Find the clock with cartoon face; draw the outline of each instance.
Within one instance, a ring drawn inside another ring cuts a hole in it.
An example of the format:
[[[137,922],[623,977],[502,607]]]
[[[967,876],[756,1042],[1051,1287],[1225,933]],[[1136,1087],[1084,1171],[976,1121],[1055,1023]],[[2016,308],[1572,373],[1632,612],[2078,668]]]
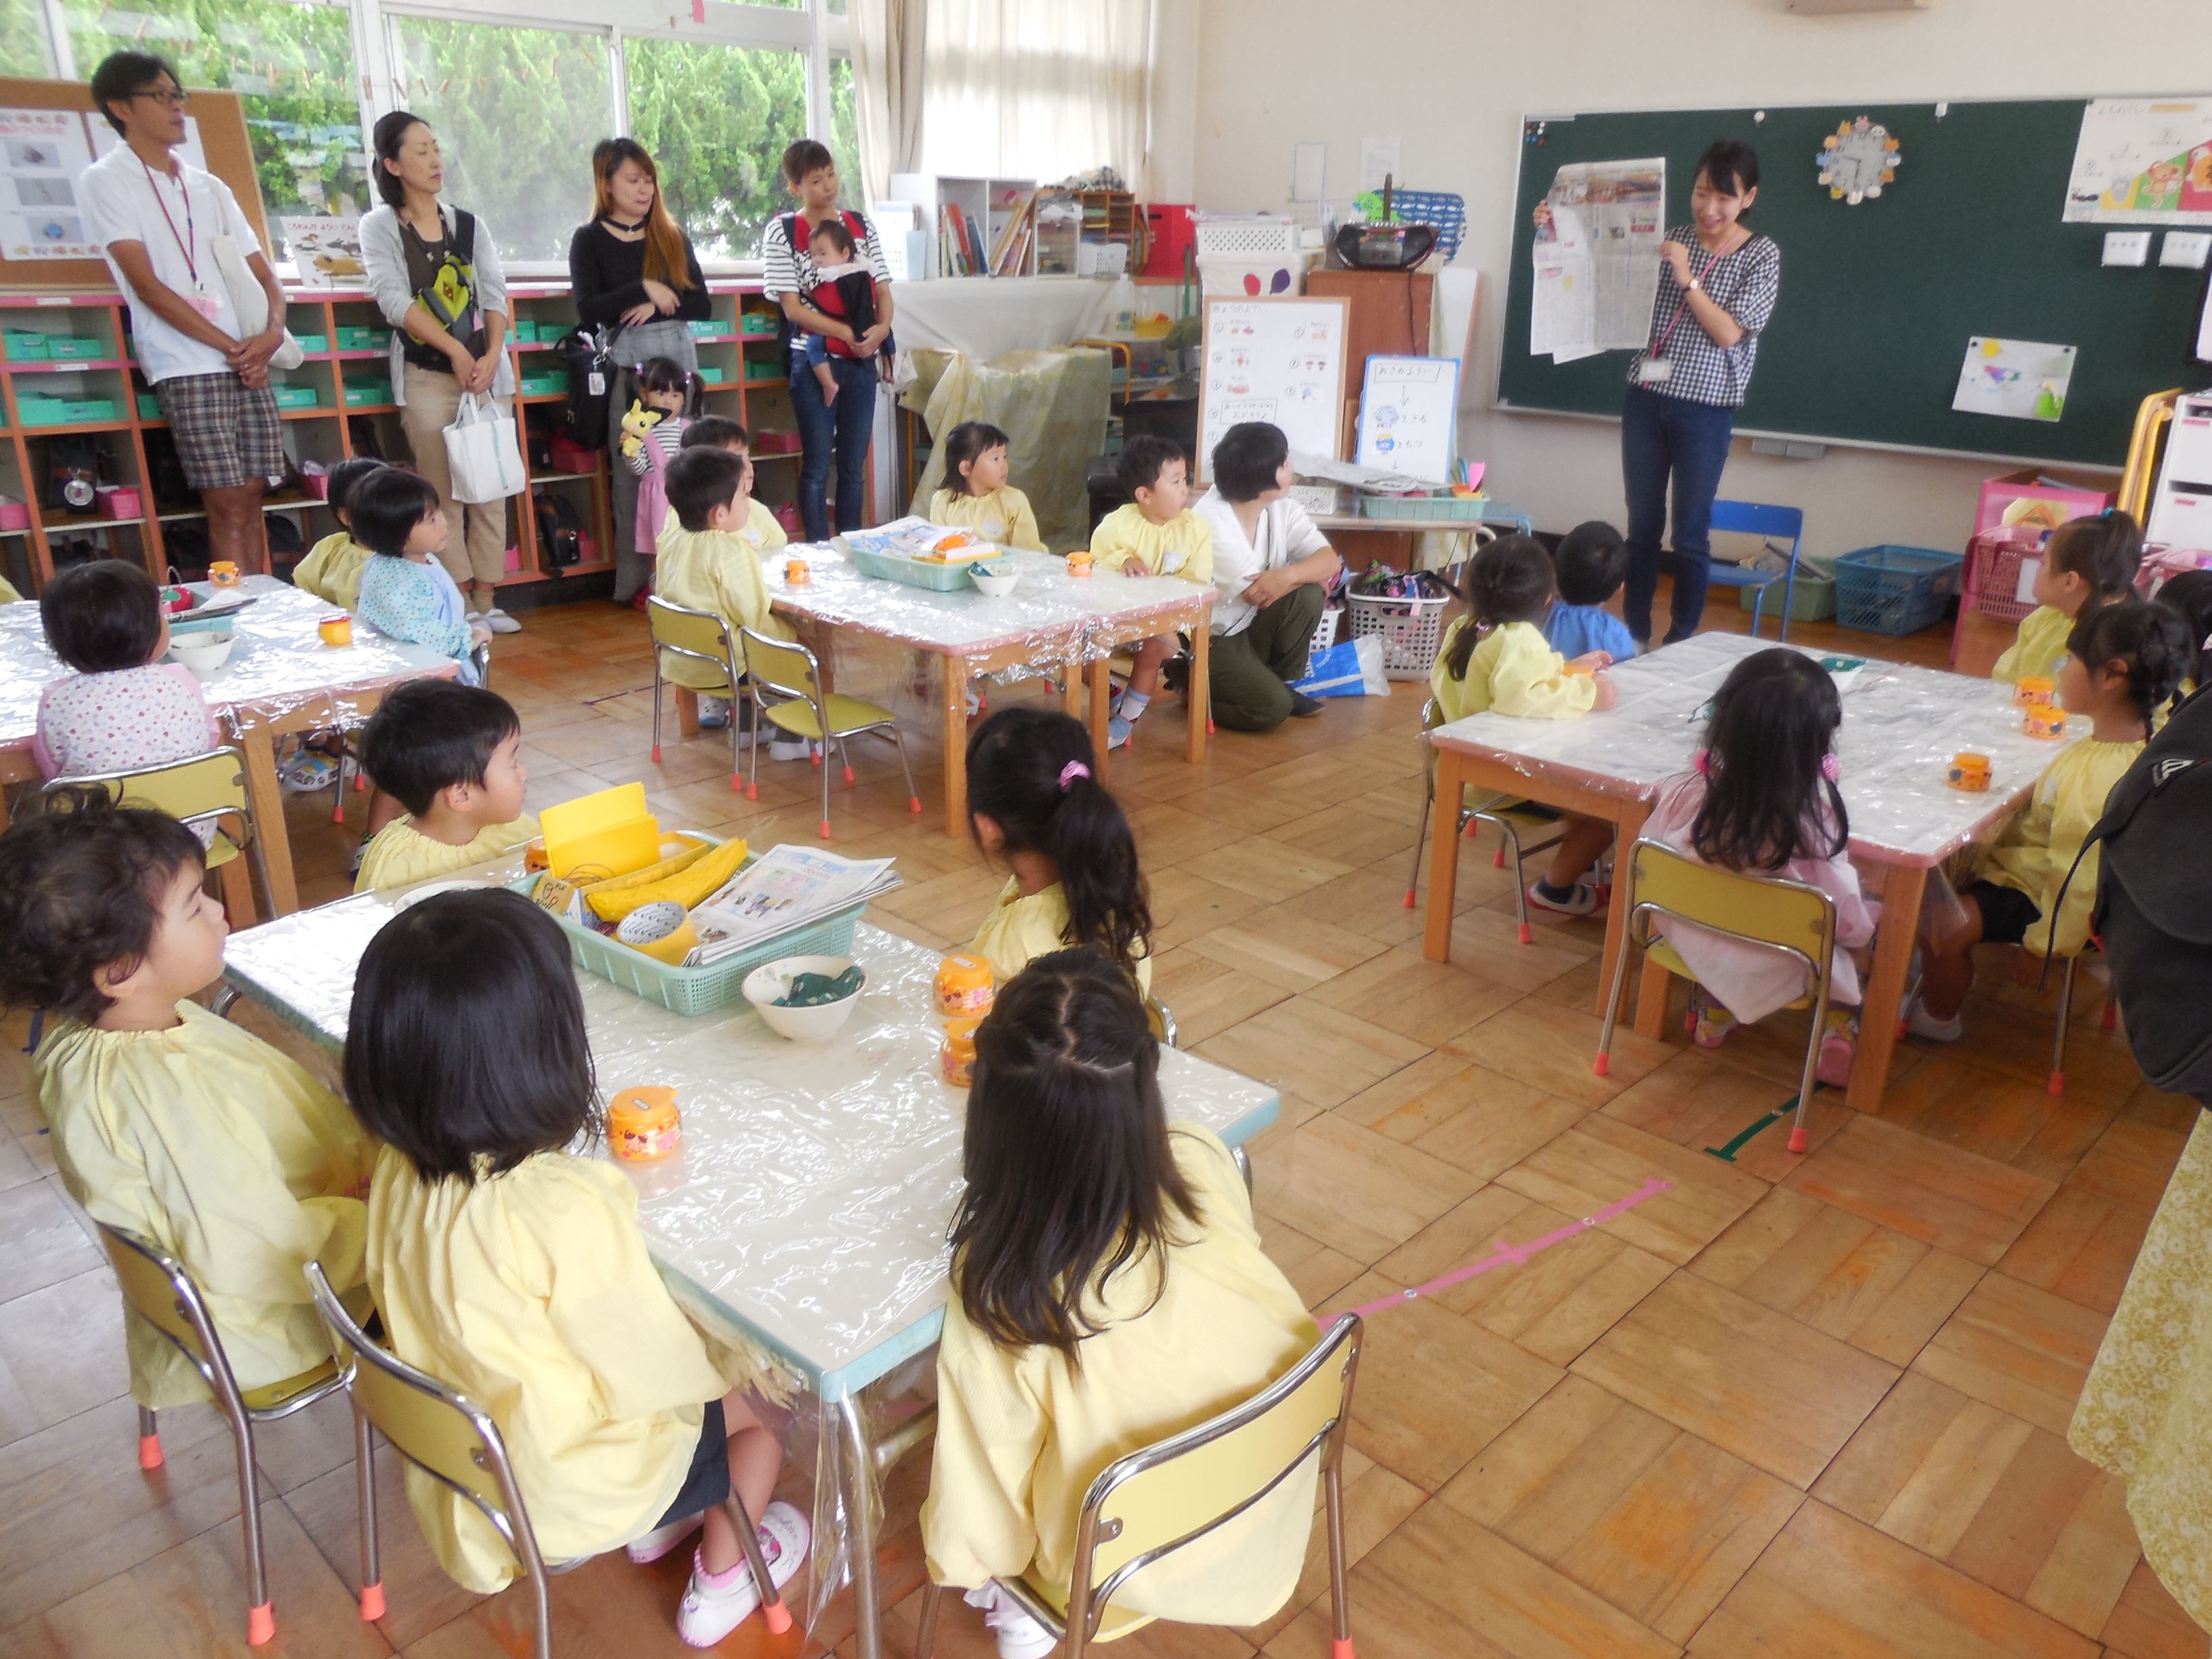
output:
[[[1881,195],[1885,186],[1893,181],[1900,158],[1900,142],[1890,135],[1886,127],[1864,115],[1840,125],[1836,132],[1828,136],[1816,161],[1820,183],[1827,187],[1832,197],[1855,205]]]

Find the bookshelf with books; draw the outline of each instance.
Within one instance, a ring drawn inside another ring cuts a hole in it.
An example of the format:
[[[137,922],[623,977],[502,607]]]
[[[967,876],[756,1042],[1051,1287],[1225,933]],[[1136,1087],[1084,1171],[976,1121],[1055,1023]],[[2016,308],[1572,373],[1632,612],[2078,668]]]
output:
[[[1021,276],[1036,275],[1037,185],[1034,179],[941,176],[936,179],[934,219],[930,228],[933,248],[933,274],[941,276]]]

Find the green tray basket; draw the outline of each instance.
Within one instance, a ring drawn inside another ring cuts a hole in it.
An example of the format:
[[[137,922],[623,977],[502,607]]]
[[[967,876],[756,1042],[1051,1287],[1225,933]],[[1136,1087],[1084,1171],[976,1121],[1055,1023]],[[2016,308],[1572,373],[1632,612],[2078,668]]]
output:
[[[969,565],[977,563],[996,566],[1001,561],[1011,563],[1012,555],[997,548],[979,551],[975,557],[948,563],[925,562],[879,554],[854,546],[842,536],[833,537],[833,544],[848,557],[864,576],[891,580],[921,590],[941,592],[975,590],[968,576]]]
[[[393,390],[390,381],[368,381],[347,384],[344,389],[343,400],[347,408],[360,408],[391,404],[393,400]]]
[[[1358,496],[1359,516],[1369,518],[1471,523],[1482,521],[1493,505],[1487,498],[1459,496],[1446,493],[1437,495],[1382,495],[1362,492]]]

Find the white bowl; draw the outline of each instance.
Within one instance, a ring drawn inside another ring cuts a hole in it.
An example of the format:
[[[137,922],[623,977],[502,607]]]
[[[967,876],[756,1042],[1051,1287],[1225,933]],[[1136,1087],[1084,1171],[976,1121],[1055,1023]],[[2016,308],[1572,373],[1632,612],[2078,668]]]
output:
[[[969,580],[978,590],[988,596],[1000,597],[1013,593],[1018,583],[1018,573],[1008,561],[1004,569],[987,573],[970,568]]]
[[[197,677],[204,678],[224,665],[232,651],[234,641],[230,632],[216,633],[210,630],[198,630],[173,636],[167,653],[169,659],[184,665]]]
[[[866,980],[850,995],[823,1004],[807,1006],[778,1006],[775,1000],[785,994],[792,980],[799,973],[818,973],[835,977],[854,965],[853,957],[807,954],[779,959],[754,970],[743,982],[742,994],[759,1012],[770,1029],[787,1039],[801,1042],[824,1042],[843,1024],[859,1004]]]

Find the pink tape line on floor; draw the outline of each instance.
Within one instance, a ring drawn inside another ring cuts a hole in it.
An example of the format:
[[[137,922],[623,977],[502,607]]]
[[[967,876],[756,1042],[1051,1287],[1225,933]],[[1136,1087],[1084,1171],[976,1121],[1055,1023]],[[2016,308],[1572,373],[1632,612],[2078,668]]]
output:
[[[1493,1253],[1426,1283],[1356,1307],[1350,1311],[1364,1319],[1413,1299],[1423,1297],[1504,1265],[1523,1265],[1531,1256],[1607,1222],[1671,1188],[1672,1182],[1649,1177],[1641,1188],[1589,1216],[1523,1244],[1510,1245],[1501,1240],[1495,1244]]]

